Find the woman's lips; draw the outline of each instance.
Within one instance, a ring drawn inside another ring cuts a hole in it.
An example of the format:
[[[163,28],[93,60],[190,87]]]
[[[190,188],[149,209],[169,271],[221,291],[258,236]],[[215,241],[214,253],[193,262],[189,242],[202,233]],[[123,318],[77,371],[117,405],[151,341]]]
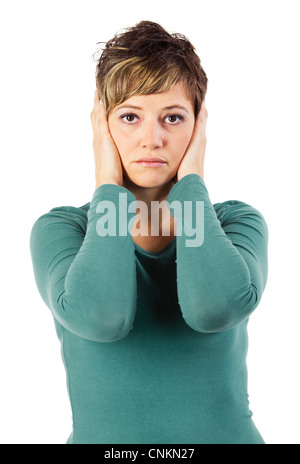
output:
[[[140,166],[149,167],[158,167],[166,165],[168,163],[161,161],[137,161],[137,162]]]
[[[163,166],[167,164],[164,160],[157,158],[152,158],[154,159],[148,158],[143,158],[139,160],[138,159],[137,163],[142,166],[147,167],[158,167]]]

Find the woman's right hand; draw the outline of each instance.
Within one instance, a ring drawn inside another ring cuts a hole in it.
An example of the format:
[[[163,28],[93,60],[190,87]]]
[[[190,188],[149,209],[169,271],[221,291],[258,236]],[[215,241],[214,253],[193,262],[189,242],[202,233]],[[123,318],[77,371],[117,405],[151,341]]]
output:
[[[107,119],[103,103],[99,99],[98,92],[96,89],[94,97],[94,107],[90,115],[93,128],[93,145],[95,161],[96,190],[101,184],[110,184],[123,185],[123,171],[121,159],[115,143],[110,133]]]

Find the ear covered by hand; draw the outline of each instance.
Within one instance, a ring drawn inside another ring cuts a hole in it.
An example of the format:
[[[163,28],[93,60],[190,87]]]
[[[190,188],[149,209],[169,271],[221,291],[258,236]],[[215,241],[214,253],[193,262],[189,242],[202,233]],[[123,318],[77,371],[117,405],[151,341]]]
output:
[[[199,174],[204,180],[204,161],[207,141],[206,134],[206,127],[207,123],[208,113],[205,102],[205,100],[203,100],[200,111],[196,119],[193,133],[189,144],[180,164],[177,172],[177,176],[175,176],[174,181],[175,183],[181,179],[185,176],[191,174]]]

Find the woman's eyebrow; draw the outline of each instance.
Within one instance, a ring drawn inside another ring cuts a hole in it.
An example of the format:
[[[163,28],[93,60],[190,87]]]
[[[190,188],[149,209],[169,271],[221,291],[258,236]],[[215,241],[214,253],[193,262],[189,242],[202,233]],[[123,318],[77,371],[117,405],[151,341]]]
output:
[[[168,106],[161,109],[164,110],[169,110],[177,108],[180,109],[184,110],[185,112],[189,114],[189,112],[184,106],[178,105],[170,105],[172,106]],[[116,109],[117,111],[121,109],[130,108],[139,110],[143,110],[142,108],[134,105],[125,105],[121,106]]]

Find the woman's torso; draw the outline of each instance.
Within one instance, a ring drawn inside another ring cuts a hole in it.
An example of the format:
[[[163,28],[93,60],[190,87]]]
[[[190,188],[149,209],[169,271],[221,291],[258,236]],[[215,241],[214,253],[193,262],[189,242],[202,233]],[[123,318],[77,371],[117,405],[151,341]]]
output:
[[[62,341],[62,350],[68,377],[68,385],[72,408],[74,428],[70,443],[129,444],[222,444],[262,444],[263,440],[252,421],[248,403],[246,358],[248,341],[247,336],[247,320],[231,330],[213,334],[198,333],[185,323],[180,310],[176,288],[176,244],[174,240],[160,252],[148,252],[135,243],[137,274],[137,287],[136,314],[133,328],[126,338],[113,343],[99,343],[88,341],[69,332],[56,322],[57,331]]]

